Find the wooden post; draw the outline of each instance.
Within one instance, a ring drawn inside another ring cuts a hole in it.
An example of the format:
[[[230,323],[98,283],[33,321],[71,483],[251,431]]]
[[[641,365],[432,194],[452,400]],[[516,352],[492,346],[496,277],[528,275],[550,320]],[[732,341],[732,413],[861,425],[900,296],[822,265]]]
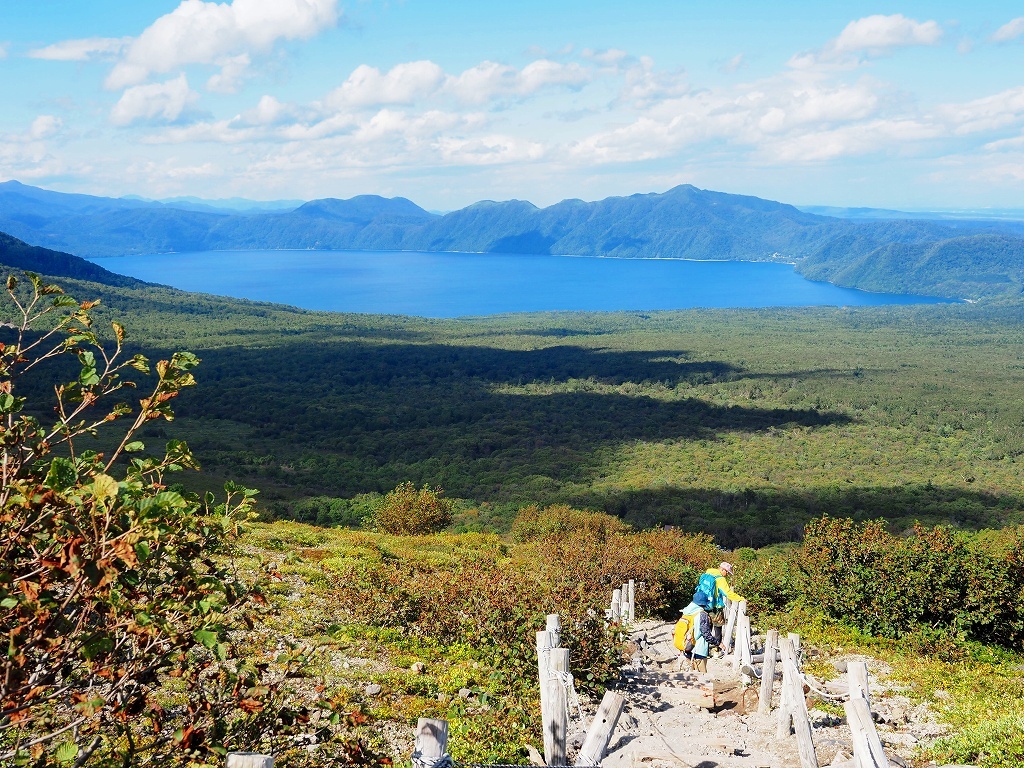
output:
[[[887,768],[890,764],[886,756],[871,717],[867,699],[860,697],[852,697],[843,704],[851,731],[854,751],[854,760],[857,768]]]
[[[771,629],[767,633],[759,697],[758,711],[763,714],[770,714],[774,687],[776,657],[779,641],[779,634],[777,629]]]
[[[743,620],[744,624],[743,629],[744,644],[743,651],[743,655],[741,661],[743,664],[752,665],[752,660],[751,645],[752,641],[751,636],[751,629],[749,616],[744,613]]]
[[[800,656],[801,646],[800,635],[797,633],[792,632],[788,633],[788,639],[792,642],[794,650],[794,663],[796,664],[798,671],[800,668]]]
[[[438,759],[447,754],[448,724],[445,720],[426,718],[419,718],[416,727],[414,751],[411,757],[414,768],[425,768],[436,763]]]
[[[566,749],[568,722],[567,711],[567,690],[562,673],[569,673],[569,649],[553,648],[549,651],[550,657],[550,667],[548,679],[541,684],[548,688],[547,701],[548,709],[543,717],[544,749],[546,765],[559,766],[566,765]]]
[[[539,631],[536,636],[538,664],[538,676],[540,695],[540,703],[542,722],[546,722],[550,708],[549,699],[549,688],[547,684],[551,677],[550,669],[551,659],[551,652],[555,645],[556,640],[552,632],[544,631]]]
[[[561,627],[559,615],[557,613],[547,615],[546,620],[546,630],[554,634],[554,643],[552,647],[560,647],[560,641]]]
[[[723,634],[722,649],[723,653],[730,653],[733,648],[733,642],[732,638],[739,611],[739,601],[734,602],[730,602],[727,611],[727,623]]]
[[[635,580],[631,579],[628,582],[628,603],[629,605],[628,620],[631,624],[635,622]]]
[[[866,662],[849,662],[847,666],[847,672],[850,698],[864,698],[870,706],[868,675],[868,671]]]
[[[782,682],[780,694],[780,705],[776,735],[778,741],[791,735],[792,712],[794,704],[791,700],[792,688],[788,683],[791,675],[791,666],[786,664],[787,654],[792,654],[792,643],[786,638],[779,638],[780,653],[782,666]]]
[[[585,738],[583,746],[575,761],[575,766],[597,766],[604,757],[607,748],[624,705],[625,699],[619,694],[608,689],[605,694]]]
[[[743,665],[751,663],[750,640],[750,629],[749,618],[746,614],[746,601],[741,601],[739,611],[739,616],[737,622],[735,642],[735,651],[733,657],[733,668],[736,670],[740,669]]]
[[[796,735],[801,768],[819,768],[814,748],[812,730],[804,698],[803,683],[796,666],[795,650],[791,638],[780,639],[780,648],[783,659],[783,681],[784,695],[789,711],[781,717],[778,733],[783,731],[783,723],[785,726],[783,737],[788,735],[790,719]]]
[[[256,753],[244,752],[232,752],[227,754],[226,759],[226,768],[273,768],[274,764],[274,758],[269,756]]]
[[[611,611],[610,620],[613,622],[619,622],[621,617],[621,589],[614,589],[611,605]]]

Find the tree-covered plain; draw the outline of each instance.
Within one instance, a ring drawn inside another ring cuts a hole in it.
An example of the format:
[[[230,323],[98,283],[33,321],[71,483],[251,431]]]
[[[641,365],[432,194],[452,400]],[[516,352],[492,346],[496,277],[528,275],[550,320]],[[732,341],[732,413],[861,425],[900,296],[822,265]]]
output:
[[[77,294],[100,296],[111,315],[124,318],[131,340],[150,351],[193,350],[203,359],[195,374],[201,385],[182,396],[175,423],[151,427],[149,440],[186,437],[205,469],[197,482],[213,488],[232,478],[261,489],[265,513],[331,522],[356,522],[369,494],[382,494],[405,482],[442,487],[457,503],[455,520],[466,528],[504,528],[520,506],[562,503],[610,512],[638,526],[671,525],[714,534],[722,544],[754,546],[798,537],[806,521],[823,513],[863,520],[886,516],[898,530],[918,520],[984,528],[1022,520],[1021,463],[1024,452],[1024,310],[1015,306],[960,305],[846,309],[706,310],[648,313],[554,313],[451,320],[320,313],[157,288],[68,283]]]

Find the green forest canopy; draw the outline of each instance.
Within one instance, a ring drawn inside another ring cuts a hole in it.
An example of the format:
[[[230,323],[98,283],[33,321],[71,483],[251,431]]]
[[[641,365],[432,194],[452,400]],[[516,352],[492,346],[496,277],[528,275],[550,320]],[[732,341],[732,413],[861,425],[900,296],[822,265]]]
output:
[[[918,519],[977,528],[1022,520],[1021,457],[1024,452],[1022,309],[971,305],[848,309],[706,310],[648,313],[552,313],[455,320],[321,313],[154,288],[110,287],[67,280],[66,288],[78,297],[102,297],[108,314],[124,319],[131,341],[155,355],[182,348],[199,353],[198,387],[182,396],[175,423],[150,430],[149,442],[184,436],[204,466],[199,485],[214,488],[230,477],[259,488],[266,512],[283,515],[354,519],[337,500],[388,491],[403,482],[437,485],[460,502],[457,518],[463,527],[503,527],[522,505],[564,503],[611,512],[638,526],[671,525],[714,533],[724,545],[757,545],[799,537],[804,521],[823,513],[864,519],[885,516],[899,529]]]

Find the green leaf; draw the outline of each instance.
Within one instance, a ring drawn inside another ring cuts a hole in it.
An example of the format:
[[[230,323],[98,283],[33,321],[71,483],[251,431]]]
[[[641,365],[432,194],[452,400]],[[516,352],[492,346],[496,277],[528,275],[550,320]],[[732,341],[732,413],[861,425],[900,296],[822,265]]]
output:
[[[112,639],[103,635],[92,637],[84,643],[82,647],[83,653],[86,659],[91,660],[102,654],[106,653],[113,649],[114,644]]]
[[[18,606],[18,600],[12,597],[8,597],[0,601],[0,607],[7,609],[12,609]]]
[[[208,630],[197,630],[193,633],[196,640],[204,646],[210,649],[213,649],[217,645],[218,639],[216,632]]]
[[[100,380],[97,371],[95,359],[95,355],[90,351],[81,351],[78,356],[82,367],[78,380],[79,384],[84,387],[95,386]]]
[[[74,485],[78,479],[77,472],[74,463],[69,459],[61,457],[55,457],[52,462],[44,483],[48,487],[57,491],[63,491]]]
[[[24,398],[17,398],[7,393],[0,394],[0,413],[15,413],[21,411],[24,402]]]
[[[58,763],[70,763],[77,757],[79,749],[77,744],[72,741],[66,741],[59,746],[55,752],[55,758]]]
[[[127,452],[137,452],[142,451],[146,448],[142,441],[134,441],[127,444],[124,449]]]
[[[146,560],[150,554],[150,547],[146,541],[140,541],[135,544],[135,551],[137,556],[140,561]]]
[[[51,303],[54,308],[61,308],[74,307],[78,305],[78,303],[73,297],[66,295],[59,295],[52,299]]]

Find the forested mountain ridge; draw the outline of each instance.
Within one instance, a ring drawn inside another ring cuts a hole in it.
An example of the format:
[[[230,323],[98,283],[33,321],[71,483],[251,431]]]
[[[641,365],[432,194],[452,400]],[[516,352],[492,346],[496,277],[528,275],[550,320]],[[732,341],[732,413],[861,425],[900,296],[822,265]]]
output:
[[[855,220],[816,215],[775,201],[679,186],[664,193],[638,194],[589,202],[572,199],[541,209],[526,201],[483,201],[444,215],[432,214],[406,199],[363,195],[344,200],[330,198],[311,201],[289,211],[238,212],[176,208],[173,204],[61,194],[7,181],[0,184],[0,229],[26,241],[88,257],[176,251],[258,249],[416,250],[718,260],[772,260],[793,262],[804,276],[856,288],[959,297],[1019,297],[1024,281],[1024,240],[1015,224],[997,221]]]
[[[68,253],[63,253],[36,246],[32,246],[5,233],[0,232],[0,266],[4,266],[54,277],[66,277],[83,280],[87,280],[110,286],[132,287],[145,285],[141,281],[112,272],[94,263]]]

